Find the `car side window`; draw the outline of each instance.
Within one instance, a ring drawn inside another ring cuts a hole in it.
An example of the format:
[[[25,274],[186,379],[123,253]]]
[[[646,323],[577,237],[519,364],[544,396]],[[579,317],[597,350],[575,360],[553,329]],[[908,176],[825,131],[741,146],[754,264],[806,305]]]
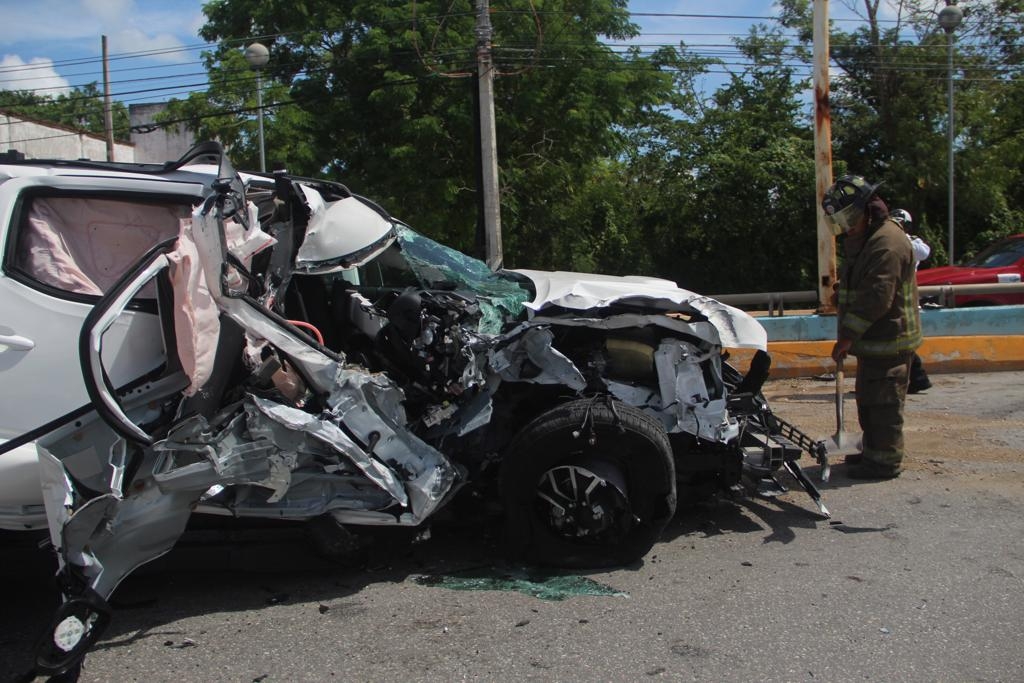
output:
[[[78,195],[37,195],[26,197],[18,220],[16,240],[10,267],[22,277],[49,289],[76,295],[102,295],[147,251],[158,243],[179,233],[181,222],[189,218],[192,209],[189,205],[176,203],[155,203],[118,198],[106,198]]]

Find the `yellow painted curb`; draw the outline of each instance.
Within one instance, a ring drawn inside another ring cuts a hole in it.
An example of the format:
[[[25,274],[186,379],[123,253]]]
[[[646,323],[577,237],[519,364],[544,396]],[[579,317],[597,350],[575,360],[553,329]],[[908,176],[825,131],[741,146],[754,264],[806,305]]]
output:
[[[1003,336],[959,336],[927,337],[918,351],[927,371],[937,373],[1024,370],[1024,335],[1007,335]],[[771,378],[787,378],[818,375],[833,371],[835,366],[830,357],[833,341],[789,341],[769,342],[768,349],[772,357]],[[729,349],[731,363],[745,373],[754,352],[746,349]],[[849,358],[846,364],[846,372],[852,372],[856,366],[856,358]]]

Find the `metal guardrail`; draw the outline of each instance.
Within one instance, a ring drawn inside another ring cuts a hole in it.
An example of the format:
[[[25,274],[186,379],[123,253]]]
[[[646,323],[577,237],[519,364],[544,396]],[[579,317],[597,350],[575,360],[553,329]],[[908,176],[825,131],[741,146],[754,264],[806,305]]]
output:
[[[919,287],[919,296],[924,297],[938,296],[938,304],[943,307],[955,308],[954,294],[1000,294],[1024,292],[1024,281],[1014,283],[1000,283],[965,285],[943,285]]]
[[[761,308],[767,307],[769,315],[784,315],[786,305],[801,304],[817,305],[818,299],[818,290],[808,290],[806,291],[798,291],[738,294],[710,295],[711,298],[735,307],[754,306]]]
[[[711,295],[711,298],[736,307],[755,306],[768,309],[769,315],[784,315],[787,304],[791,307],[796,304],[811,304],[816,306],[818,302],[818,290],[780,292]],[[955,308],[955,294],[1000,294],[1024,292],[1024,282],[1018,283],[1003,283],[960,285],[942,285],[919,287],[919,296],[923,298],[938,297],[938,304],[943,307]]]

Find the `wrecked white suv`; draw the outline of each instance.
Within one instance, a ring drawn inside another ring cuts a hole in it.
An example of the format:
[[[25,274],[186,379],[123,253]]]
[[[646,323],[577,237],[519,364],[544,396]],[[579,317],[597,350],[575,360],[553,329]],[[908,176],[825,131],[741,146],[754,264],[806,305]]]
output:
[[[675,511],[677,490],[745,485],[767,494],[781,489],[773,473],[789,469],[826,515],[817,491],[794,462],[804,450],[823,458],[823,447],[772,415],[759,391],[769,369],[764,328],[747,314],[659,279],[525,271],[497,271],[414,232],[381,207],[335,183],[278,175],[239,175],[217,145],[204,142],[178,162],[162,166],[0,159],[0,228],[4,229],[0,301],[0,529],[48,528],[58,558],[62,602],[36,654],[39,670],[57,674],[76,666],[111,617],[107,599],[131,570],[171,550],[193,513],[320,522],[341,536],[364,525],[421,525],[462,494],[503,516],[510,549],[530,561],[569,567],[633,563],[650,549]],[[758,349],[744,378],[724,361],[723,348]]]

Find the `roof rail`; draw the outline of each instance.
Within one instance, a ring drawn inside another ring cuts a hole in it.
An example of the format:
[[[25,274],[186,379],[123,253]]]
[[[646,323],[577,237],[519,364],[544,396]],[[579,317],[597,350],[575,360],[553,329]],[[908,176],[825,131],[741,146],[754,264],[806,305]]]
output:
[[[219,142],[213,141],[204,141],[196,144],[176,161],[170,162],[166,162],[161,169],[162,173],[177,170],[204,157],[210,157],[210,161],[214,164],[219,166],[221,160],[224,155],[224,148]]]
[[[134,173],[161,174],[180,170],[185,166],[207,157],[212,164],[219,166],[225,154],[223,146],[217,141],[205,141],[196,144],[178,160],[160,163],[113,162],[84,159],[73,160],[65,159],[36,159],[26,158],[25,154],[14,149],[0,154],[0,163],[37,164],[44,164],[63,167],[83,168]]]

